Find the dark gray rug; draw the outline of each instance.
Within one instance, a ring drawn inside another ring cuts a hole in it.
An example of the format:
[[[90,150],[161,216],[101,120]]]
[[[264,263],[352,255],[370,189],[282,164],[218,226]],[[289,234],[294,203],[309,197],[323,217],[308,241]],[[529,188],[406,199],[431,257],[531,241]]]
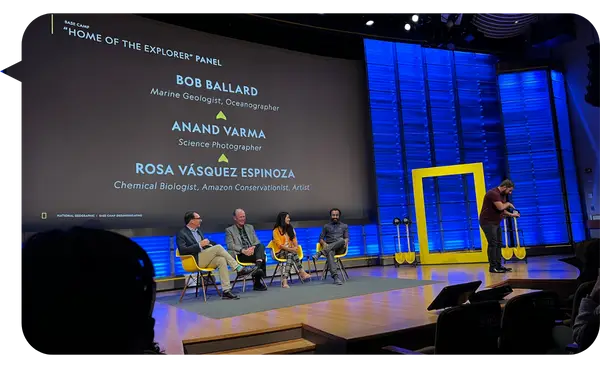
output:
[[[221,300],[214,289],[209,290],[208,299],[205,304],[200,289],[198,299],[194,293],[187,293],[181,303],[177,304],[180,295],[158,297],[157,302],[173,305],[179,308],[211,318],[218,319],[231,317],[275,309],[363,295],[434,284],[439,282],[428,280],[420,280],[358,276],[353,277],[343,285],[339,286],[332,283],[331,279],[323,281],[317,280],[313,275],[313,280],[302,284],[295,278],[289,289],[282,289],[277,279],[267,291],[260,292],[252,290],[252,283],[248,282],[245,294],[237,284],[234,292],[240,296],[240,300]]]

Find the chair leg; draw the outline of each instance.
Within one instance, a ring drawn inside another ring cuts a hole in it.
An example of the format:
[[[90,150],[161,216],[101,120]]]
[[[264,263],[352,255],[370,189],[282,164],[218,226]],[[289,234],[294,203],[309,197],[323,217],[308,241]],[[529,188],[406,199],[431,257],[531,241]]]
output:
[[[245,292],[247,277],[248,276],[236,276],[236,277],[232,285],[231,284],[231,289],[233,290],[238,280],[241,280],[243,284],[243,292]]]
[[[329,263],[328,259],[326,259],[322,273],[323,274],[321,280],[325,280],[329,269],[328,265]]]
[[[337,262],[339,266],[338,268],[342,276],[343,282],[346,282],[347,280],[347,275],[346,273],[342,262],[341,259],[338,259]]]
[[[343,281],[346,282],[348,280],[347,273],[343,264],[342,260],[339,258],[338,257],[335,261],[337,262],[339,271],[340,271],[342,278]]]
[[[180,303],[182,300],[188,287],[190,279],[192,279],[192,275],[190,275],[185,278],[186,281],[182,292],[179,299],[178,303]]]
[[[200,282],[199,278],[201,278],[201,274],[202,273],[198,272],[196,278],[196,289],[195,296],[197,299],[198,295],[199,283]]]
[[[242,291],[243,292],[245,292],[246,288],[246,284],[248,280],[249,280],[247,275],[245,276],[241,276],[242,286],[243,284]],[[237,283],[237,281],[239,277],[235,279],[234,286],[236,281]],[[232,288],[233,290],[233,285]]]
[[[348,274],[344,264],[343,263],[341,258],[340,257],[339,262],[340,264],[344,274],[345,274],[346,281],[347,280],[351,279],[350,278]]]
[[[271,286],[275,276],[280,264],[278,262],[274,271],[270,281],[269,286]]]
[[[319,271],[317,267],[316,261],[315,261],[313,257],[312,262],[313,260],[313,264],[315,271],[317,279],[319,278]],[[310,264],[310,259],[308,260],[309,264]]]
[[[204,277],[201,273],[200,277],[202,286],[202,288],[204,300],[205,304],[207,301],[206,290],[206,286],[204,281]]]
[[[296,264],[294,262],[293,266],[296,272],[298,278],[303,285],[304,283],[304,282],[300,276],[299,271],[299,270]]]
[[[209,275],[211,282],[214,287],[216,291],[218,296],[221,296],[221,294],[216,284],[216,279],[212,273],[209,273]]]

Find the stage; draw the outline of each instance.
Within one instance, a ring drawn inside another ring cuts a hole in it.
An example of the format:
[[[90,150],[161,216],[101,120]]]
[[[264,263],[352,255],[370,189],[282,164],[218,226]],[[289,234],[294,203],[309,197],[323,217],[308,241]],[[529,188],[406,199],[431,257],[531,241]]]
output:
[[[424,334],[431,335],[439,312],[427,311],[427,307],[439,292],[446,286],[471,281],[482,280],[481,288],[498,284],[510,279],[540,280],[544,279],[569,280],[577,278],[579,274],[578,269],[557,260],[565,256],[528,257],[528,262],[510,262],[505,266],[513,268],[513,272],[502,274],[489,274],[487,264],[472,264],[421,266],[378,266],[347,269],[351,278],[374,277],[435,281],[431,284],[307,304],[218,319],[210,318],[161,302],[162,298],[178,291],[159,293],[154,311],[156,340],[167,354],[184,354],[183,342],[203,341],[240,335],[254,331],[266,331],[286,328],[286,326],[303,325],[312,327],[332,337],[348,343],[388,336],[397,340],[400,332],[422,330]],[[512,296],[528,291],[525,289],[514,289]],[[186,296],[186,301],[193,297],[193,288]],[[297,281],[286,292],[293,293]],[[226,303],[243,303],[243,300],[231,300]],[[220,302],[214,295],[208,302]],[[257,293],[249,287],[245,293]],[[201,293],[197,303],[203,303]],[[280,287],[275,281],[271,288]],[[235,292],[242,293],[237,284]],[[311,285],[301,285],[305,288]]]

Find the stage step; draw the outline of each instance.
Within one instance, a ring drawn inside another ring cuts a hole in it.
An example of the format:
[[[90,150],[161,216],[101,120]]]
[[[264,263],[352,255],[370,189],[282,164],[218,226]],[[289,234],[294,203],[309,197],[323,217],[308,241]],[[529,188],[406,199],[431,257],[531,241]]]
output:
[[[259,329],[204,338],[191,339],[183,341],[184,353],[193,355],[200,354],[215,354],[248,349],[256,348],[273,344],[303,339],[303,327],[300,322],[299,324],[295,324]]]
[[[315,351],[317,345],[312,342],[302,338],[292,340],[279,342],[256,346],[214,353],[218,355],[257,355],[280,354],[308,354]]]

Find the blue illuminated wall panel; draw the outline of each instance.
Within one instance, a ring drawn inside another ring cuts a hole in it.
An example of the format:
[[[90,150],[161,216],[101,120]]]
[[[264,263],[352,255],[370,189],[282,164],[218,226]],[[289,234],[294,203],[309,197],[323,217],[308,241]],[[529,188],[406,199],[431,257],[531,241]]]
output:
[[[148,254],[155,268],[155,274],[157,278],[167,277],[171,275],[171,253],[170,249],[171,243],[171,237],[167,236],[154,236],[152,237],[133,237],[131,239],[140,245]]]
[[[414,169],[463,163],[483,162],[487,183],[499,183],[504,173],[504,148],[495,69],[496,58],[489,55],[425,48],[419,45],[369,40],[365,40],[365,47],[371,104],[372,125],[382,249],[384,254],[394,253],[396,248],[396,230],[391,224],[394,217],[408,216],[415,220],[412,175]],[[423,183],[430,252],[475,249],[481,246],[477,218],[478,211],[475,199],[472,175],[424,179]],[[402,251],[407,251],[404,227],[401,227]],[[414,223],[410,229],[411,234],[416,234],[416,227]],[[419,251],[417,237],[413,236],[413,241]]]
[[[400,132],[399,112],[396,67],[395,44],[391,43],[365,40],[366,55],[371,116],[377,191],[378,214],[380,221],[380,238],[381,250],[383,254],[391,254],[396,251],[395,238],[396,231],[392,223],[393,218],[406,213],[406,200],[404,160]],[[410,51],[408,55],[414,55]]]
[[[467,163],[478,162],[484,162],[484,176],[488,189],[492,187],[502,179],[505,170],[504,149],[504,136],[500,118],[501,112],[499,101],[495,66],[496,60],[495,56],[485,54],[461,52],[454,52],[454,56],[456,79],[456,89],[460,130],[462,160]],[[463,176],[463,184],[466,188],[467,204],[465,209],[468,224],[466,230],[469,235],[469,248],[480,249],[481,243],[478,220],[478,210],[476,201],[473,175]]]
[[[535,70],[531,71],[501,74],[499,80],[505,134],[509,176],[516,184],[512,199],[514,204],[523,213],[518,222],[526,246],[564,244],[569,243],[569,227],[566,200],[563,190],[561,159],[561,150],[567,158],[565,168],[574,172],[574,167],[564,92],[564,82],[559,74],[554,74],[556,81],[551,82],[549,70]],[[582,224],[581,210],[575,176],[573,176],[574,183],[567,184],[573,199],[574,220]],[[554,111],[554,102],[558,103],[556,113],[559,130],[555,130]],[[576,229],[577,237],[583,237],[582,231]],[[561,139],[562,151],[557,143]]]
[[[567,219],[570,223],[574,243],[584,240],[586,236],[584,222],[584,218],[581,199],[578,186],[577,171],[575,164],[575,160],[571,134],[564,77],[562,73],[555,71],[551,71],[552,86],[558,131],[562,161],[567,203],[569,215]]]

